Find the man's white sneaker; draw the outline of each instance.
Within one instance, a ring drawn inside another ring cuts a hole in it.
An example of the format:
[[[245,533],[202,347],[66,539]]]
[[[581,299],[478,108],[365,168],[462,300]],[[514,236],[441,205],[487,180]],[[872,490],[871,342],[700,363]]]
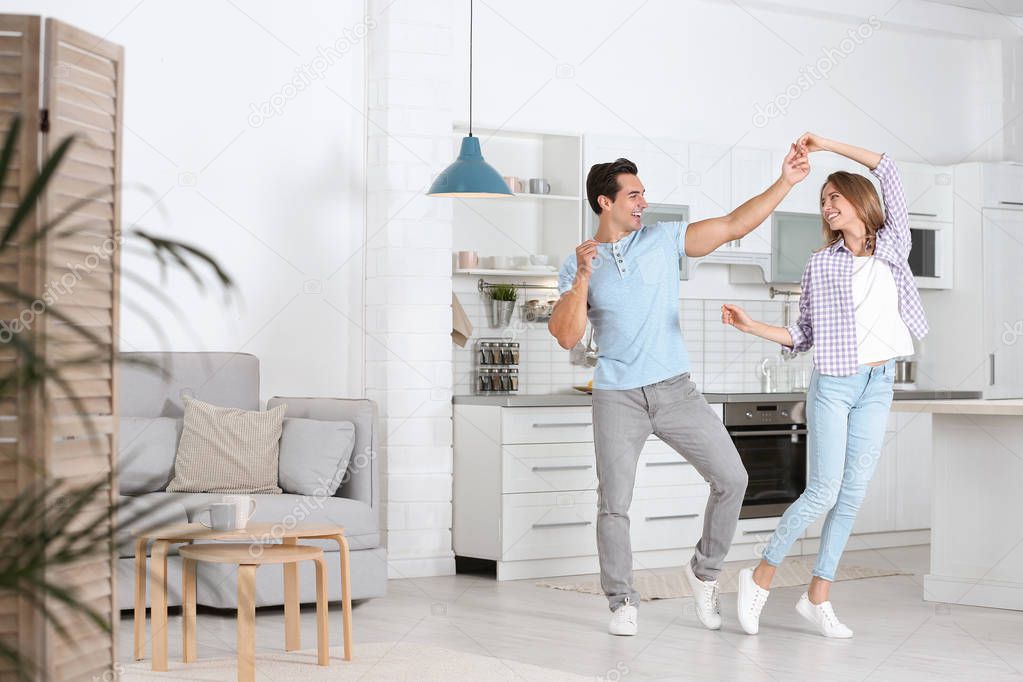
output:
[[[798,613],[818,628],[823,636],[835,638],[849,638],[853,637],[853,631],[837,619],[830,601],[826,601],[819,604],[814,604],[808,599],[808,594],[804,593],[797,603],[796,608]]]
[[[739,571],[738,582],[737,610],[739,622],[743,630],[748,634],[753,635],[759,632],[759,617],[769,595],[769,590],[765,590],[755,583],[752,568],[746,568]]]
[[[638,631],[638,609],[632,604],[631,600],[627,599],[612,612],[609,627],[609,633],[613,635],[628,636],[636,635]]]
[[[684,570],[685,575],[693,593],[694,600],[697,617],[706,628],[714,630],[721,628],[721,621],[719,597],[719,586],[718,581],[702,581],[693,571],[691,565],[687,563]]]

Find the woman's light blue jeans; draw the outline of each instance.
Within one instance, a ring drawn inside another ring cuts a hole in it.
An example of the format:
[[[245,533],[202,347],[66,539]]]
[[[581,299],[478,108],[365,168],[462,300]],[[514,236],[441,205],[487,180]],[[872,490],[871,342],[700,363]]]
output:
[[[880,456],[893,393],[894,359],[875,367],[861,365],[854,376],[825,376],[814,369],[807,395],[808,450],[808,479],[805,491],[784,513],[763,554],[763,560],[777,567],[809,524],[827,511],[819,551],[813,575],[833,582],[837,567]]]

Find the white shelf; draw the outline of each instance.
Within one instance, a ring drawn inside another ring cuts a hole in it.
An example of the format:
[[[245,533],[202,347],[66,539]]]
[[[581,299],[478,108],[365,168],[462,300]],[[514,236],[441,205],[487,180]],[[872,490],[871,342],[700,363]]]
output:
[[[536,130],[531,131],[475,126],[474,131],[483,145],[487,161],[504,176],[516,178],[526,183],[525,187],[513,183],[518,192],[483,201],[457,201],[452,204],[453,242],[457,250],[469,250],[491,254],[530,253],[539,254],[562,254],[571,252],[581,240],[584,203],[584,175],[582,167],[582,139],[580,135]],[[527,278],[534,281],[548,273],[483,266],[472,268],[470,273],[486,276]],[[528,193],[529,178],[544,178],[550,183],[551,194]],[[452,140],[452,151],[458,150],[463,131],[456,126]]]
[[[559,276],[557,271],[543,271],[510,269],[455,269],[452,274],[457,275],[492,276],[531,277],[550,278]]]
[[[557,200],[564,201],[579,201],[582,199],[578,196],[566,195],[544,194],[522,193],[517,193],[507,198],[524,199]]]
[[[488,201],[507,199],[522,200],[543,200],[566,201],[581,201],[581,197],[570,195],[540,194],[525,193],[516,193],[516,194],[496,196],[478,197],[476,199]],[[465,197],[462,199],[473,199],[473,197]]]

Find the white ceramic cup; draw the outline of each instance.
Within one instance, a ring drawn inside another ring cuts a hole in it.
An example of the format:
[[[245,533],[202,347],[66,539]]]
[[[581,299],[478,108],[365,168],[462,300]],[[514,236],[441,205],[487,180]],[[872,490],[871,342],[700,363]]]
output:
[[[233,503],[225,502],[213,503],[200,511],[196,516],[200,524],[208,528],[219,531],[229,531],[238,529],[238,517],[236,513],[237,506]],[[209,513],[209,523],[206,523],[200,516],[205,513]]]
[[[529,256],[511,256],[510,261],[511,267],[514,269],[521,269],[525,268],[530,265],[530,260]]]
[[[222,502],[234,505],[236,517],[236,529],[245,529],[254,512],[256,503],[252,496],[240,494],[223,496]]]
[[[551,184],[544,178],[530,178],[528,182],[529,193],[534,194],[550,194],[551,190]]]
[[[510,260],[508,256],[498,255],[500,256],[492,256],[492,269],[509,269],[510,265]]]
[[[553,258],[552,256],[541,254],[532,254],[529,256],[529,260],[532,265],[539,266],[548,266],[552,264]]]

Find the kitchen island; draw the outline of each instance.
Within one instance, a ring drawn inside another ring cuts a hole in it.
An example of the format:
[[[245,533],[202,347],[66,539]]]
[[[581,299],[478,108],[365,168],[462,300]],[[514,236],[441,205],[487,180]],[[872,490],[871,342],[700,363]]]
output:
[[[928,414],[932,416],[933,443],[931,515],[931,567],[924,579],[924,599],[930,601],[1023,610],[1023,457],[1023,400],[906,400],[893,403],[893,412]]]

